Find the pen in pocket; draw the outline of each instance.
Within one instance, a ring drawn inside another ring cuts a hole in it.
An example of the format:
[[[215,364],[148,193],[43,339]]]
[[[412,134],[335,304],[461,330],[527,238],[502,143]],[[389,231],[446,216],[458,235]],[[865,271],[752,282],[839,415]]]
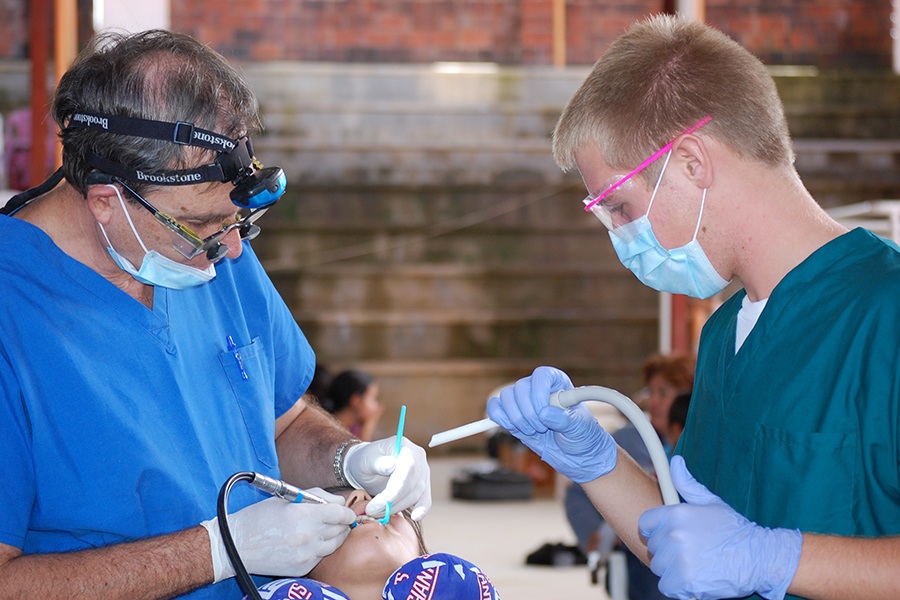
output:
[[[228,349],[234,356],[242,378],[244,380],[248,380],[248,376],[245,369],[243,360],[241,355],[231,335],[227,336],[227,345]]]

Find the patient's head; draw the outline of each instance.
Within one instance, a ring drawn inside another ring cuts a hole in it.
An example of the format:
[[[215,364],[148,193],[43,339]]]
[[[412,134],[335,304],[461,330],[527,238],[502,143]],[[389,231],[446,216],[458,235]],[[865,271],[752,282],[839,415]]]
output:
[[[382,592],[382,600],[408,600],[412,598],[427,598],[433,600],[499,600],[499,596],[490,580],[480,569],[470,562],[455,555],[444,553],[436,553],[415,558],[395,571],[387,581]]]
[[[385,581],[400,567],[415,558],[426,553],[419,523],[409,517],[408,511],[392,515],[387,526],[372,520],[361,523],[351,531],[344,543],[332,554],[323,558],[307,577],[329,584],[341,590],[352,600],[380,600]],[[363,491],[350,488],[333,488],[326,491],[345,497],[347,506],[361,516],[365,515],[365,508],[371,497]]]
[[[291,578],[289,579],[281,579],[270,582],[258,588],[259,595],[264,600],[347,600],[346,596],[339,590],[326,584],[304,578]],[[248,600],[248,596],[244,596],[243,600]]]

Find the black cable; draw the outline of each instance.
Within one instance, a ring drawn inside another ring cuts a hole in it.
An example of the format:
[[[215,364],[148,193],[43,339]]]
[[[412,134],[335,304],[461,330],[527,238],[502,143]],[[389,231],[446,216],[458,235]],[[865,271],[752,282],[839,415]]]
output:
[[[5,215],[11,215],[23,207],[36,198],[48,192],[57,186],[64,176],[61,166],[46,181],[35,187],[19,193],[10,198],[5,206],[0,207],[0,214]]]
[[[217,505],[218,526],[230,561],[234,569],[236,578],[242,590],[250,600],[262,600],[257,588],[245,567],[239,555],[230,532],[227,520],[227,510],[228,496],[233,485],[239,481],[253,482],[257,474],[253,472],[238,472],[231,476],[220,489]]]

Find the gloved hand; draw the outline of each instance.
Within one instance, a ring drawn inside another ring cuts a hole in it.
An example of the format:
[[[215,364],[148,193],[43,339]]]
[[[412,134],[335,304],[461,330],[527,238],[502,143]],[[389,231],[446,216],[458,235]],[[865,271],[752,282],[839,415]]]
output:
[[[325,556],[329,555],[341,545],[350,532],[350,525],[356,518],[354,511],[344,505],[344,499],[317,488],[307,490],[328,501],[328,504],[291,503],[279,498],[269,498],[244,508],[228,516],[229,528],[237,550],[248,572],[253,574],[292,577],[303,577]],[[234,576],[235,572],[229,559],[219,530],[218,518],[201,523],[209,533],[215,582]]]
[[[573,388],[571,382],[565,373],[555,368],[543,366],[536,369],[530,377],[524,378],[502,390],[499,397],[488,399],[487,410],[489,417],[498,424],[506,429],[560,473],[579,483],[585,483],[610,472],[616,465],[617,448],[614,440],[601,426],[585,406],[577,405],[565,410],[549,405],[550,393]]]
[[[671,462],[673,484],[687,503],[673,506],[663,506],[648,510],[639,519],[640,532],[648,541],[648,549],[652,555],[651,570],[661,578],[658,586],[661,593],[672,598],[706,600],[747,596],[755,592],[770,600],[782,600],[798,567],[803,535],[797,530],[765,528],[754,523],[739,514],[695,479],[688,471],[681,456],[674,456]]]
[[[430,477],[430,468],[427,462],[425,450],[403,437],[399,454],[395,458],[396,436],[380,440],[360,443],[350,447],[345,451],[344,475],[354,488],[363,489],[373,496],[366,509],[367,515],[374,518],[384,517],[387,502],[391,502],[391,512],[396,513],[412,506],[411,518],[417,521],[422,519],[430,509],[432,504]]]

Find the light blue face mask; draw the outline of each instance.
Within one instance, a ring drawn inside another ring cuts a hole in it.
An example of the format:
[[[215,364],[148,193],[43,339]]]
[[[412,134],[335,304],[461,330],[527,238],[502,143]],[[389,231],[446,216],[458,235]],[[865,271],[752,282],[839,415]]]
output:
[[[145,252],[140,269],[136,269],[132,263],[114,249],[102,225],[98,223],[108,244],[107,249],[115,263],[123,270],[142,283],[149,285],[156,285],[171,289],[183,289],[198,286],[214,278],[216,274],[214,265],[210,264],[208,268],[203,270],[170,259],[153,250],[148,251],[135,227],[120,192],[116,186],[109,185],[116,193],[131,228],[136,238]]]
[[[653,232],[648,216],[671,155],[670,150],[654,188],[646,214],[635,220],[617,227],[609,232],[613,246],[622,264],[634,273],[640,281],[652,289],[704,299],[710,297],[723,290],[730,283],[720,276],[710,262],[697,239],[705,203],[706,189],[703,190],[700,213],[692,240],[686,245],[668,250],[661,245]]]

